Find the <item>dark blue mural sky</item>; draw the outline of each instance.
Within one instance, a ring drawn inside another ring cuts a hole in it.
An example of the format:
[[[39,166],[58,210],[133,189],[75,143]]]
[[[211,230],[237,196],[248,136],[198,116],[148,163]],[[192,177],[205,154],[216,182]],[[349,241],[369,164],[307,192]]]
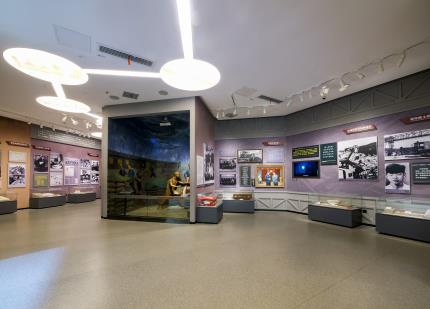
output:
[[[109,119],[109,131],[108,144],[109,152],[113,152],[127,156],[138,158],[169,162],[181,162],[181,169],[187,167],[190,157],[190,148],[189,150],[190,139],[189,112],[182,112],[184,113],[167,114],[152,116],[125,118]],[[170,122],[172,126],[160,126],[160,122],[166,121]]]

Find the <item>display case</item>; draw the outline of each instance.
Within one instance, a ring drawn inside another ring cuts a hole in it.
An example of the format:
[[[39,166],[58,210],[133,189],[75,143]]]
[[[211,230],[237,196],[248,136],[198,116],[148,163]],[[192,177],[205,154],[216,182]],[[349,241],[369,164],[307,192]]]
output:
[[[255,202],[254,195],[253,191],[224,191],[222,194],[223,204],[223,208],[224,212],[229,212],[250,213],[254,213],[255,206]]]
[[[355,227],[362,224],[362,196],[356,196],[328,195],[324,194],[309,194],[308,217],[311,220],[317,221],[349,227]]]
[[[96,200],[96,195],[95,188],[87,186],[76,186],[70,188],[69,191],[67,198],[67,202],[70,203],[79,203],[88,202]]]
[[[3,214],[7,214],[12,213],[17,211],[17,197],[16,193],[12,192],[0,192],[0,215]]]
[[[403,197],[401,198],[391,198],[383,199],[378,203],[376,217],[376,230],[381,233],[408,238],[413,239],[430,242],[430,199],[426,199],[409,197]]]
[[[33,209],[37,209],[50,207],[61,206],[67,203],[67,193],[64,189],[60,188],[34,188],[31,190],[29,207]]]
[[[223,202],[222,195],[214,193],[204,193],[200,194],[197,194],[196,220],[199,223],[217,223],[221,221],[223,217]]]

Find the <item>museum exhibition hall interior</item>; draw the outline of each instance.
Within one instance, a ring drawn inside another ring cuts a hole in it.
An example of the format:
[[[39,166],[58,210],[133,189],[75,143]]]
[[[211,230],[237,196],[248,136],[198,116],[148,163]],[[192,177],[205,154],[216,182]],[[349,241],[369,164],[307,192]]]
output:
[[[430,309],[430,1],[426,0],[271,0],[203,1],[193,0],[57,1],[4,0],[0,12],[0,309],[43,308],[349,308]]]

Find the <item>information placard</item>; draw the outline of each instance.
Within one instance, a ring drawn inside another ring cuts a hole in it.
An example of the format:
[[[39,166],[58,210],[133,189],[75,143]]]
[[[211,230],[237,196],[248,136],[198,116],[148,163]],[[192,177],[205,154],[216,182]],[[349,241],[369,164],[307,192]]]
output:
[[[314,145],[310,146],[301,147],[293,148],[292,151],[292,158],[295,159],[310,158],[315,157],[319,157],[319,145]]]
[[[242,187],[250,187],[251,185],[251,166],[245,165],[243,165],[239,167],[239,171],[240,185]]]
[[[422,163],[412,163],[412,182],[415,184],[430,184],[430,162],[426,162]]]
[[[320,153],[321,157],[320,164],[323,165],[337,165],[337,143],[328,143],[326,144],[321,144],[320,147]]]

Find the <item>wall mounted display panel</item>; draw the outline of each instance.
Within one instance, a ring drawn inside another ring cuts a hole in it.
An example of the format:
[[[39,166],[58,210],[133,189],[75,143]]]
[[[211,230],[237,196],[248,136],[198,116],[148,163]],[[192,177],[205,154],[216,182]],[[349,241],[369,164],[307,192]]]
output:
[[[243,165],[239,167],[239,176],[240,182],[239,182],[241,187],[250,187],[252,186],[251,175],[251,166],[247,165]]]
[[[282,147],[266,147],[264,150],[264,163],[281,163],[285,162],[285,155],[284,148]]]
[[[295,159],[302,159],[306,158],[319,157],[319,145],[313,145],[311,146],[297,147],[292,149],[292,158]]]
[[[321,144],[320,147],[320,159],[321,165],[337,165],[337,143],[327,143],[325,144]]]
[[[14,151],[10,150],[9,153],[9,162],[26,162],[27,160],[27,154],[26,152]]]
[[[317,160],[311,160],[307,161],[297,161],[292,163],[293,177],[294,178],[319,178],[320,176],[320,172],[319,161]]]
[[[33,176],[33,187],[45,187],[49,186],[49,174],[47,173],[34,173]]]
[[[46,154],[33,154],[33,169],[35,173],[47,173],[49,169],[49,156]]]
[[[412,182],[415,184],[430,184],[430,162],[425,162],[421,163],[412,163]]]
[[[78,185],[80,182],[80,170],[79,168],[80,160],[76,158],[67,158],[67,156],[64,160],[64,185]]]
[[[211,146],[205,143],[203,144],[204,154],[204,183],[207,184],[212,184],[214,183],[215,163],[215,154],[214,147]]]
[[[395,163],[385,163],[385,174],[386,180],[385,193],[411,194],[410,175],[409,162],[399,162]]]
[[[419,130],[407,132],[392,134],[388,135],[384,135],[384,142],[385,160],[413,159],[418,158],[430,158],[430,129],[423,130]]]
[[[219,170],[224,171],[234,171],[236,170],[237,162],[237,158],[235,157],[222,157],[220,158],[219,159]]]
[[[9,163],[8,166],[8,187],[11,188],[15,188],[26,187],[26,164],[24,163]]]
[[[284,169],[284,165],[256,165],[256,182],[255,184],[256,188],[282,188],[285,186]]]
[[[263,150],[261,149],[250,149],[248,150],[237,150],[237,157],[238,163],[263,163]]]
[[[220,174],[220,185],[223,186],[236,186],[236,174],[232,174],[228,173],[229,174]]]
[[[63,172],[59,171],[61,172],[52,172],[48,175],[50,175],[50,186],[63,186]]]
[[[50,171],[53,172],[63,171],[63,166],[64,164],[63,159],[63,155],[59,153],[51,153],[50,158]]]

